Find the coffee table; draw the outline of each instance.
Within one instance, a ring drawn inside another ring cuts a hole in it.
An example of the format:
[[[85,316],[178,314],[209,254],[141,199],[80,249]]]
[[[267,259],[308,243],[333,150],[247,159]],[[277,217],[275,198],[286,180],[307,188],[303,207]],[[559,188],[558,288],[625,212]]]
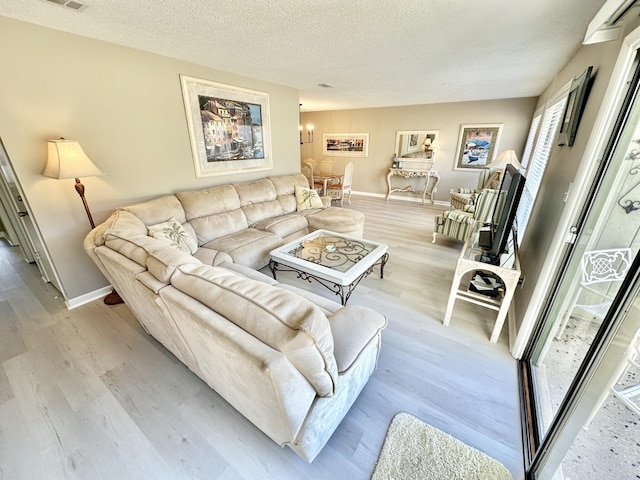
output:
[[[388,245],[325,230],[317,230],[309,234],[274,250],[270,252],[271,259],[269,265],[272,275],[276,279],[276,271],[291,271],[296,272],[298,278],[309,281],[313,280],[324,286],[340,296],[342,305],[346,304],[352,293],[361,280],[371,273],[375,265],[380,265],[380,278],[384,278],[384,267],[389,257],[387,251]]]

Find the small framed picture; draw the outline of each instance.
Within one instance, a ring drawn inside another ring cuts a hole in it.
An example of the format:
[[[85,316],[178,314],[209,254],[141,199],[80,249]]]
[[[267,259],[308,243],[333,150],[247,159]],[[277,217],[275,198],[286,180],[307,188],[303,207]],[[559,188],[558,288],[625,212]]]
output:
[[[368,156],[369,133],[360,133],[358,134],[323,134],[323,156],[341,156],[364,157]]]

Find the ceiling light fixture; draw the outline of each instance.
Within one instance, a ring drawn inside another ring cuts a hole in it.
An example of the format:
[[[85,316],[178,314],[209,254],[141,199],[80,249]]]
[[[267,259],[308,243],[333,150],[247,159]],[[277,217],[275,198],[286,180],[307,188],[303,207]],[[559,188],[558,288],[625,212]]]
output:
[[[68,8],[77,11],[81,11],[85,9],[87,5],[83,3],[76,0],[44,0],[44,1]]]

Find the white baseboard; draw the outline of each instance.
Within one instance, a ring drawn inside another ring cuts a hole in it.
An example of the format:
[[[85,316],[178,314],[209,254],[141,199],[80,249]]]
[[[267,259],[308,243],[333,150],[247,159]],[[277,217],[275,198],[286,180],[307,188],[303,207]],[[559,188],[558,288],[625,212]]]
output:
[[[417,197],[399,196],[391,195],[389,200],[397,200],[410,202],[417,203],[422,203],[421,197]],[[386,198],[386,194],[375,193],[358,191],[353,191],[352,194],[360,196],[380,198]],[[450,206],[449,202],[441,201],[436,200],[433,205],[437,205],[449,207]],[[426,206],[431,205],[428,200],[425,203]]]
[[[69,310],[79,307],[86,304],[104,297],[109,294],[113,290],[112,286],[108,285],[108,286],[93,291],[71,299],[65,300],[65,304]]]

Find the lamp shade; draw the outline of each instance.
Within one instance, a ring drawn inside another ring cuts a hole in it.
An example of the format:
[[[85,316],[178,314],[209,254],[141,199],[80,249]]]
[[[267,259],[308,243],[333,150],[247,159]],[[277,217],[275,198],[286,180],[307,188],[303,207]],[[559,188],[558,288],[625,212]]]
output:
[[[77,141],[61,139],[48,141],[48,153],[47,162],[42,174],[45,176],[58,179],[63,179],[105,175],[91,161],[87,156]]]
[[[505,169],[507,164],[512,164],[515,168],[519,170],[523,168],[518,159],[516,155],[514,150],[503,150],[496,159],[487,165],[486,166],[487,168],[498,169]]]

